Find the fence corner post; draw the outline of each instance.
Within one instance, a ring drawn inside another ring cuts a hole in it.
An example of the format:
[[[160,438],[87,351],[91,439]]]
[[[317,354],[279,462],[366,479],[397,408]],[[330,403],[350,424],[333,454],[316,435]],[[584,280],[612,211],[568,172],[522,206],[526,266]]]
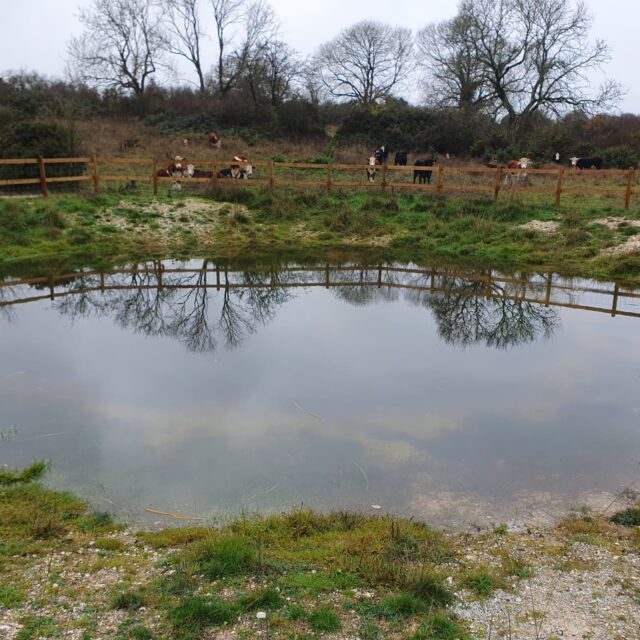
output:
[[[438,169],[437,182],[436,189],[438,193],[442,192],[443,188],[443,183],[444,167],[442,164],[438,164]]]
[[[562,187],[562,181],[564,169],[561,167],[558,171],[558,175],[557,180],[555,194],[555,206],[558,207],[560,206]]]
[[[269,190],[270,194],[273,194],[274,180],[274,162],[272,158],[270,158],[269,163]]]
[[[96,156],[92,154],[91,158],[92,172],[92,178],[94,185],[94,194],[98,195],[99,191],[99,174],[97,160]]]
[[[46,172],[44,159],[41,155],[38,158],[38,166],[39,174],[42,196],[46,198],[49,196],[49,192],[46,177]]]
[[[632,191],[633,186],[635,178],[635,170],[632,166],[629,171],[627,182],[627,186],[625,194],[625,208],[627,211],[630,207]]]
[[[154,158],[153,161],[153,173],[152,178],[153,192],[154,196],[158,196],[158,170],[157,168],[158,162],[156,158]]]

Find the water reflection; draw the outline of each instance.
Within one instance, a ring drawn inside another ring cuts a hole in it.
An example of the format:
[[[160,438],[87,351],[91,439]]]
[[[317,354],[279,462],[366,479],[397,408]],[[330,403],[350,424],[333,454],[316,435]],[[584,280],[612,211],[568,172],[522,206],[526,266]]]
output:
[[[109,317],[121,327],[146,335],[176,339],[192,352],[213,352],[221,345],[233,349],[274,318],[281,306],[293,297],[295,289],[320,287],[329,289],[341,300],[357,306],[381,302],[394,302],[402,297],[432,313],[440,336],[446,343],[462,347],[482,344],[492,348],[503,349],[550,337],[559,326],[557,307],[566,306],[623,315],[636,315],[618,307],[621,297],[638,298],[637,294],[622,291],[616,286],[588,287],[581,281],[568,283],[552,274],[506,276],[489,272],[461,273],[446,269],[383,265],[300,266],[294,265],[240,269],[204,260],[180,263],[167,261],[137,264],[108,272],[91,271],[6,281],[0,284],[0,313],[6,321],[14,321],[16,305],[51,298],[58,312],[70,318],[98,316]],[[591,292],[609,298],[598,307],[581,304],[580,300]]]
[[[320,507],[366,508],[381,503],[385,510],[458,523],[460,513],[497,513],[497,504],[557,502],[561,509],[588,493],[615,490],[637,472],[640,378],[637,374],[639,294],[610,284],[564,279],[552,274],[461,273],[445,268],[402,264],[276,265],[243,266],[200,260],[146,262],[108,271],[90,270],[6,279],[0,283],[0,311],[11,320],[0,325],[0,403],[4,425],[17,424],[18,436],[0,450],[0,464],[19,465],[40,457],[53,460],[55,486],[74,489],[138,518],[146,507],[207,514],[253,508],[276,510],[302,502]]]

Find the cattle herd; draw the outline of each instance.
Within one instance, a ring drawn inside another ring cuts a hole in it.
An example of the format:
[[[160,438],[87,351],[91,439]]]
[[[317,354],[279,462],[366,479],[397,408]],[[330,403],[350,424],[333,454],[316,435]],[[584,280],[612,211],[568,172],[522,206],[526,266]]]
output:
[[[196,168],[194,164],[190,164],[184,157],[177,155],[166,167],[157,171],[157,177],[171,177],[176,182],[181,178],[213,178],[215,172]],[[504,184],[509,186],[527,183],[526,169],[532,162],[529,158],[525,157],[502,164],[498,163],[496,156],[484,165],[490,168],[499,168],[505,170]],[[215,178],[247,179],[253,175],[253,167],[245,155],[235,155],[229,167],[216,171]],[[417,158],[414,163],[413,183],[430,184],[434,165],[436,161],[435,154],[428,158]],[[379,145],[368,159],[366,174],[368,182],[375,183],[377,167],[387,164],[390,148],[386,145]],[[599,157],[574,157],[569,158],[574,169],[603,169],[603,159]],[[400,150],[394,153],[394,166],[407,166],[409,151]],[[217,149],[222,148],[222,142],[218,132],[209,132],[207,137],[208,145]],[[560,160],[560,156],[557,152],[552,160],[558,165]],[[185,140],[185,146],[189,142]]]

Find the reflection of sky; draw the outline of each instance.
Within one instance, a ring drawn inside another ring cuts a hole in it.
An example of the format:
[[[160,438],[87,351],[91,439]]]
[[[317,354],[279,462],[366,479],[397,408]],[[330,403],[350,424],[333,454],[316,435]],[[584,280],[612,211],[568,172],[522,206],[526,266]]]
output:
[[[235,349],[202,354],[189,352],[175,340],[144,336],[119,328],[108,318],[65,318],[44,302],[19,307],[16,322],[0,326],[0,429],[17,424],[19,437],[0,445],[0,463],[19,465],[41,456],[54,461],[54,482],[139,515],[145,506],[214,514],[243,507],[275,508],[293,504],[363,507],[375,502],[398,512],[415,507],[414,495],[440,491],[472,493],[503,501],[526,489],[574,496],[581,491],[611,491],[634,478],[640,456],[640,342],[638,320],[562,309],[560,325],[550,339],[505,350],[493,350],[481,345],[460,349],[440,341],[431,311],[400,298],[396,302],[354,306],[338,298],[333,290],[296,291],[269,322]]]

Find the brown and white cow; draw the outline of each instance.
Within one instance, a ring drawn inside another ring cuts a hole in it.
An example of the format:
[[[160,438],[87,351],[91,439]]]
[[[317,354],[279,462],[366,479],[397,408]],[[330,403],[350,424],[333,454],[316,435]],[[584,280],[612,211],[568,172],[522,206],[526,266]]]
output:
[[[221,139],[217,131],[213,131],[215,132],[210,132],[208,135],[208,143],[211,147],[219,149],[221,148]]]
[[[526,170],[531,162],[530,158],[523,157],[518,160],[511,160],[506,164],[507,171],[504,178],[504,184],[508,186],[513,186],[519,184],[528,184],[528,179],[526,171],[522,171],[518,172],[518,170]]]
[[[247,157],[243,155],[237,155],[232,158],[236,163],[231,164],[229,168],[223,169],[217,173],[217,178],[249,179],[253,172],[253,167],[249,162]]]
[[[369,182],[373,183],[375,181],[376,171],[377,173],[376,165],[380,165],[381,163],[377,156],[378,155],[374,155],[369,157],[368,162],[369,167],[366,170],[368,183]]]

